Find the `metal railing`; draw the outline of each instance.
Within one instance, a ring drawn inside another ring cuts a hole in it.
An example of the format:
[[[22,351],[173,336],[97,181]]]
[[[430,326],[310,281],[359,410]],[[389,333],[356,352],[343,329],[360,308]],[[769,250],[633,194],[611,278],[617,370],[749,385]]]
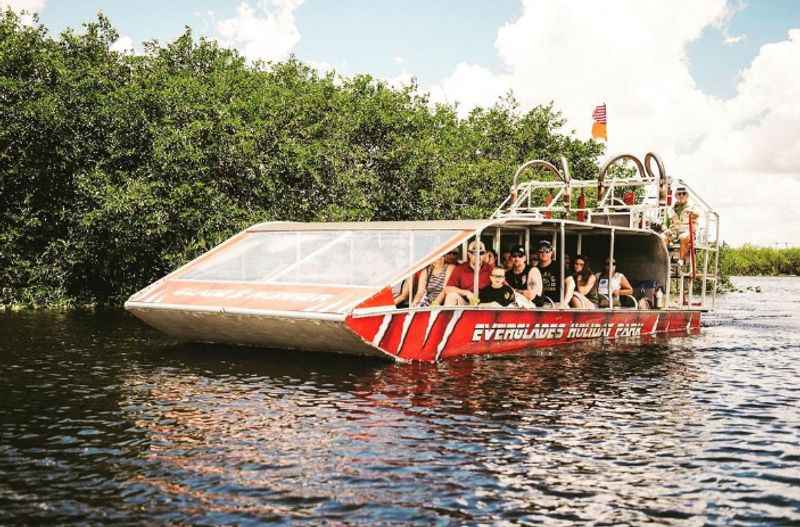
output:
[[[575,220],[593,224],[621,227],[661,233],[670,215],[672,182],[665,169],[662,160],[655,153],[646,153],[643,162],[632,154],[619,154],[611,157],[600,169],[596,179],[584,180],[572,179],[567,160],[562,156],[560,169],[550,162],[542,160],[529,161],[520,166],[514,174],[511,192],[494,212],[492,218],[512,217]],[[699,213],[696,232],[690,233],[692,238],[689,270],[670,262],[665,291],[668,306],[707,307],[707,295],[711,295],[712,308],[716,306],[719,277],[719,214],[684,181],[679,179],[676,185],[685,186]],[[553,180],[519,180],[524,171],[538,169],[555,176]],[[620,162],[631,162],[636,174],[613,178],[612,167]],[[668,251],[674,249],[665,235]],[[587,205],[590,199],[594,200],[593,206]]]

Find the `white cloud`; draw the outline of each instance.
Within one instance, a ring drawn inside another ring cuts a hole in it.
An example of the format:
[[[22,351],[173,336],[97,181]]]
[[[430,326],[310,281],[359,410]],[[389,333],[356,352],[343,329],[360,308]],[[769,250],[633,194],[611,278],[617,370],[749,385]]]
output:
[[[46,7],[46,0],[0,0],[0,13],[6,9],[10,9],[18,13],[26,13],[21,17],[22,23],[30,25],[33,23],[32,13],[40,13]]]
[[[240,3],[235,17],[222,20],[215,24],[215,37],[223,46],[237,48],[247,59],[275,61],[282,60],[288,57],[301,38],[295,22],[294,11],[301,5],[303,0],[274,0],[269,4],[262,1],[253,8],[247,0]]]
[[[749,67],[741,75],[735,96],[727,101],[705,94],[697,86],[689,71],[688,45],[710,26],[725,32],[732,15],[743,7],[741,3],[729,4],[724,0],[665,2],[658,0],[620,0],[613,2],[554,2],[523,0],[522,15],[499,29],[495,45],[503,66],[501,73],[468,63],[458,64],[452,74],[430,89],[432,100],[460,101],[462,115],[474,106],[490,104],[510,88],[525,108],[553,101],[580,136],[589,137],[592,107],[605,101],[608,106],[610,150],[642,154],[652,150],[660,152],[673,176],[684,178],[721,212],[723,238],[734,243],[800,242],[800,223],[792,207],[776,206],[776,195],[800,201],[800,75],[800,29],[791,31],[786,41],[763,46]]]
[[[110,46],[110,50],[122,53],[134,53],[136,52],[134,43],[131,37],[126,35],[122,35]]]
[[[30,12],[39,12],[43,10],[46,4],[46,0],[0,0],[0,9],[9,8],[17,12],[25,11]]]
[[[495,75],[489,70],[483,67],[462,62],[457,65],[453,74],[446,79],[440,84],[430,88],[430,98],[433,103],[457,103],[460,115],[465,115],[476,106],[486,106],[493,103],[510,89],[510,77],[502,75]]]
[[[335,72],[336,66],[326,61],[322,61],[306,60],[305,63],[309,66],[313,68],[317,71],[319,75],[323,76],[331,72]]]
[[[733,45],[743,41],[747,38],[745,34],[739,34],[741,35],[732,36],[728,35],[724,37],[723,42],[726,45]]]
[[[384,80],[391,86],[397,89],[399,89],[411,86],[416,82],[416,77],[404,69],[399,74],[393,77]]]

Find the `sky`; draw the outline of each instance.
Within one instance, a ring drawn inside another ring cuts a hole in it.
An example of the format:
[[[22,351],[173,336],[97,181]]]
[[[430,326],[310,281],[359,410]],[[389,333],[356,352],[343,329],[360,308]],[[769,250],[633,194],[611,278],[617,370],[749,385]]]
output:
[[[398,86],[416,78],[421,91],[429,92],[433,101],[456,102],[462,115],[477,105],[490,105],[511,89],[525,110],[552,101],[567,119],[567,128],[581,138],[589,138],[593,106],[605,102],[608,108],[609,153],[660,153],[671,176],[682,178],[721,214],[722,238],[730,244],[800,245],[800,219],[794,210],[800,199],[800,0],[490,0],[407,0],[400,2],[365,0],[138,0],[0,0],[0,6],[36,12],[52,33],[79,26],[102,10],[122,35],[114,47],[141,51],[143,40],[171,41],[189,25],[194,32],[235,48],[250,59],[282,60],[291,54],[320,69],[346,74],[368,73]]]

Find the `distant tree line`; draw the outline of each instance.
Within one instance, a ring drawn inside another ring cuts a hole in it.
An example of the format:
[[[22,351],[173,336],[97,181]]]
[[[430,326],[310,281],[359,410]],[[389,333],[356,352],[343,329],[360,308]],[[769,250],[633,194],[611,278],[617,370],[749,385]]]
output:
[[[214,41],[194,38],[189,29],[172,43],[149,42],[140,56],[110,50],[118,34],[103,15],[79,31],[67,30],[55,38],[39,23],[27,27],[8,9],[0,19],[0,305],[32,305],[121,304],[131,293],[253,223],[271,220],[323,221],[433,219],[486,217],[506,195],[515,168],[526,159],[541,158],[557,162],[562,153],[570,160],[573,178],[593,178],[603,146],[562,131],[564,120],[551,104],[522,113],[510,94],[489,108],[477,108],[461,119],[452,105],[434,105],[414,87],[394,88],[365,74],[349,77],[320,73],[294,59],[279,63],[247,63],[236,51],[219,47]]]
[[[800,247],[788,248],[773,248],[757,247],[746,244],[737,248],[723,246],[720,253],[720,271],[725,276],[737,275],[750,276],[758,275],[767,276],[792,275],[800,275]]]

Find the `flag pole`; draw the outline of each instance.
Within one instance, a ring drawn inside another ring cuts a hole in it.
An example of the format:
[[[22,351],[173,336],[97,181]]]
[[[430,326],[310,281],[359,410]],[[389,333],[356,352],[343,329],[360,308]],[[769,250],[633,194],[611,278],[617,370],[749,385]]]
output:
[[[606,121],[605,125],[606,133],[606,156],[610,155],[609,137],[608,124],[608,111],[607,104],[604,100],[603,105],[606,111]]]

